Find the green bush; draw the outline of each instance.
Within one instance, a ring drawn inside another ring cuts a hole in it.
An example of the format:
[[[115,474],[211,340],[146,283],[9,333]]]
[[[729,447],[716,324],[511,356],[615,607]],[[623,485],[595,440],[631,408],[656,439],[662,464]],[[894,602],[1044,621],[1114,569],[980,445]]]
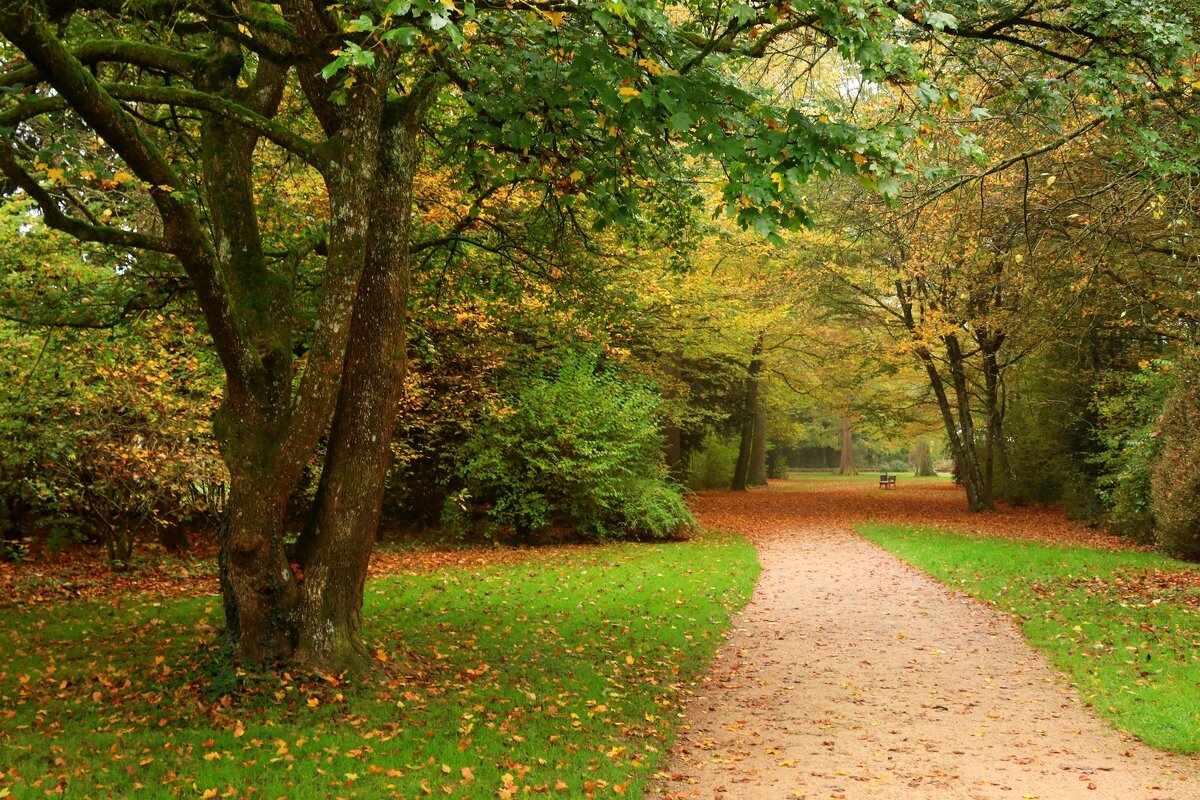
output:
[[[692,454],[689,461],[688,484],[694,490],[729,488],[732,480],[738,454],[738,446],[733,439],[724,439],[710,433],[704,439],[699,450]]]
[[[1138,372],[1116,379],[1114,392],[1097,403],[1097,439],[1102,449],[1091,459],[1102,470],[1097,482],[1105,512],[1106,522],[1118,533],[1140,541],[1152,541],[1154,525],[1151,496],[1151,468],[1160,455],[1161,441],[1156,434],[1165,401],[1174,381],[1174,374],[1167,361],[1143,361]]]
[[[1076,354],[1068,348],[1058,347],[1024,361],[1008,383],[1008,406],[1004,421],[1004,434],[1007,439],[1010,473],[996,468],[997,496],[1016,505],[1039,502],[1057,503],[1071,517],[1097,523],[1104,515],[1096,483],[1100,468],[1091,460],[1099,445],[1096,438],[1095,405],[1097,390],[1094,371],[1079,362]]]
[[[1151,471],[1151,497],[1158,541],[1163,548],[1180,557],[1200,561],[1200,363],[1193,359],[1179,369],[1175,386],[1165,405],[1160,426],[1161,452]]]
[[[695,524],[677,487],[670,482],[663,458],[658,395],[645,388],[629,384],[612,373],[598,370],[594,357],[572,357],[552,376],[532,380],[503,406],[490,410],[463,448],[458,474],[465,487],[447,502],[445,519],[460,528],[475,510],[489,521],[526,537],[566,529],[583,538],[602,539],[627,536],[659,538],[673,535]]]

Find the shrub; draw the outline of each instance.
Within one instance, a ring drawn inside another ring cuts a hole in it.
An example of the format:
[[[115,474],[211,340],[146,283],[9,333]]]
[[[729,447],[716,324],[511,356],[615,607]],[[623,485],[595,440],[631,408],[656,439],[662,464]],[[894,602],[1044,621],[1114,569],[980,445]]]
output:
[[[728,488],[732,480],[738,454],[738,445],[731,439],[724,439],[710,433],[704,439],[699,450],[692,454],[689,461],[688,484],[694,490]]]
[[[662,538],[694,525],[678,488],[670,482],[663,458],[658,396],[651,390],[625,382],[610,372],[598,370],[594,357],[574,357],[566,361],[554,376],[533,379],[504,406],[492,409],[482,420],[464,447],[458,473],[465,486],[447,505],[447,521],[462,520],[472,508],[481,509],[486,520],[529,537],[564,527],[585,538],[599,539],[625,536]]]
[[[219,513],[224,501],[225,473],[206,421],[215,403],[215,365],[201,357],[194,329],[165,317],[130,324],[130,329],[112,332],[68,331],[52,337],[0,322],[0,475],[0,539],[38,541],[51,552],[83,537],[104,541],[113,568],[129,567],[135,536],[154,531],[164,543],[180,541],[182,531]],[[8,556],[21,553],[9,546]]]
[[[1200,560],[1200,363],[1192,359],[1179,369],[1175,386],[1165,405],[1160,426],[1161,452],[1151,471],[1151,497],[1156,526],[1156,537],[1161,546],[1175,555],[1192,560]]]
[[[1151,497],[1151,469],[1160,455],[1161,441],[1156,433],[1166,398],[1173,384],[1174,374],[1167,361],[1143,361],[1138,372],[1117,378],[1112,393],[1097,403],[1097,440],[1101,449],[1091,460],[1103,470],[1097,481],[1107,522],[1116,532],[1141,541],[1150,541],[1153,535],[1154,521]]]

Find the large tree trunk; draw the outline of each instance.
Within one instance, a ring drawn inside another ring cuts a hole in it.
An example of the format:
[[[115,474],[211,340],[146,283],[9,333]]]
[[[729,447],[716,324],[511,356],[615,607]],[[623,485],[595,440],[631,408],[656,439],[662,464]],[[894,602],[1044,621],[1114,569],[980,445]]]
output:
[[[226,397],[213,426],[231,479],[227,521],[218,532],[220,580],[224,601],[228,634],[236,661],[250,665],[263,665],[289,658],[293,651],[292,617],[297,594],[294,578],[283,548],[283,506],[291,486],[279,478],[280,445],[287,433],[292,378],[290,324],[293,313],[288,283],[266,268],[253,192],[255,135],[216,115],[207,115],[201,124],[201,152],[205,192],[210,213],[217,271],[240,313],[238,323],[256,353],[258,363],[243,381],[231,375]],[[213,86],[235,90],[240,59],[218,59],[207,79]],[[280,76],[274,75],[274,92],[282,91]]]
[[[841,416],[841,423],[840,463],[837,475],[848,476],[857,475],[854,461],[852,423],[850,416]]]
[[[756,401],[754,423],[750,454],[750,474],[748,482],[750,486],[768,486],[767,461],[767,413],[765,391],[760,380],[756,394]]]
[[[931,449],[927,438],[923,436],[916,439],[914,462],[914,476],[919,477],[927,477],[936,476],[936,472],[934,469]]]
[[[751,359],[748,367],[745,387],[739,451],[731,486],[732,490],[743,491],[748,488],[750,481],[751,459],[758,405],[759,379],[762,367],[761,355],[764,336],[760,333],[751,352]]]
[[[308,666],[333,671],[361,666],[368,658],[361,631],[361,614],[368,561],[378,530],[386,476],[392,460],[392,438],[404,381],[413,178],[419,162],[418,125],[424,98],[420,97],[388,112],[397,118],[388,121],[380,156],[378,189],[374,198],[365,270],[360,285],[340,392],[311,527],[307,530],[297,620],[297,660]]]
[[[226,628],[236,662],[251,665],[265,665],[289,658],[294,648],[292,621],[297,596],[296,583],[283,547],[282,518],[286,498],[276,496],[273,476],[264,470],[231,468],[228,515],[218,532],[219,547],[218,560],[220,584],[224,601]]]
[[[330,228],[324,290],[319,315],[321,326],[313,335],[299,389],[295,388],[290,324],[294,314],[289,283],[265,265],[253,198],[253,137],[217,117],[206,120],[203,134],[205,174],[219,269],[239,311],[239,322],[259,363],[244,379],[230,374],[227,395],[213,427],[231,478],[227,523],[219,534],[219,563],[228,630],[237,662],[258,665],[290,659],[296,652],[299,590],[284,545],[287,503],[331,415],[344,366],[356,292],[363,269],[370,201],[364,188],[374,185],[381,103],[377,86],[347,100],[346,116],[354,123],[340,141],[341,162],[326,178],[333,215]],[[364,335],[355,345],[370,348],[370,339]]]

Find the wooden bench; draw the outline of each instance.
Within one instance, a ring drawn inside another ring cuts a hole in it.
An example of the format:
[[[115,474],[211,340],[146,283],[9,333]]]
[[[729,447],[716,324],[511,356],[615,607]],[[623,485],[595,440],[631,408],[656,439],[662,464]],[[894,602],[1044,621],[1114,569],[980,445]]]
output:
[[[896,487],[896,475],[889,475],[886,471],[880,473],[879,480],[879,488],[883,489],[894,488]]]

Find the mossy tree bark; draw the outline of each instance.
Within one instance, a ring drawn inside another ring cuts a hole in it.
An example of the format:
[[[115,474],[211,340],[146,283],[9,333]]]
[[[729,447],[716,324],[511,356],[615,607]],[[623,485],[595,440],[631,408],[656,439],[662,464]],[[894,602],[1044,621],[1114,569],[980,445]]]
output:
[[[378,181],[372,199],[372,217],[365,270],[359,287],[344,374],[312,522],[305,534],[303,573],[297,619],[299,661],[322,668],[344,669],[362,665],[368,657],[361,635],[361,611],[369,557],[379,525],[386,475],[392,460],[392,438],[404,381],[413,181],[420,159],[418,129],[427,96],[436,87],[432,84],[385,110],[383,141],[379,151]]]

